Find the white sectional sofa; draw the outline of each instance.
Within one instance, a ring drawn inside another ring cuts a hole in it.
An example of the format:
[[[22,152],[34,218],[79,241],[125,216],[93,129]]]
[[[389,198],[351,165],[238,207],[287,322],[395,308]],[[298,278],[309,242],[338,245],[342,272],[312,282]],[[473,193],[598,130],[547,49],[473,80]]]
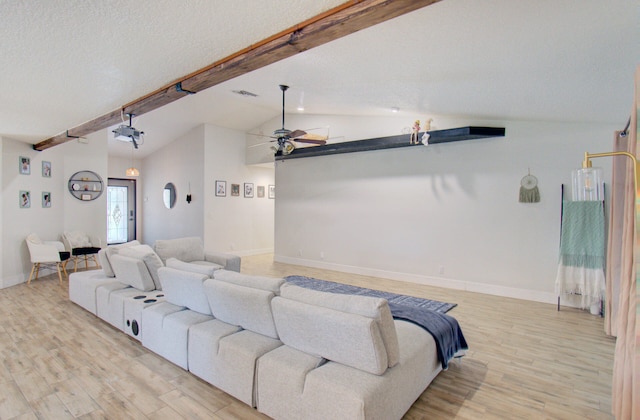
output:
[[[110,278],[97,271],[71,274],[69,287],[70,299],[141,342],[143,346],[271,417],[279,419],[400,419],[442,369],[437,356],[435,341],[427,331],[412,323],[393,319],[387,301],[381,298],[335,294],[307,289],[285,283],[283,279],[247,275],[222,268],[203,272],[201,263],[189,264],[179,260],[176,268],[159,266],[156,271],[159,286],[152,290],[133,288],[131,282],[150,289],[149,278],[135,270]],[[154,267],[153,258],[142,248],[136,248],[135,252],[125,251],[123,256],[141,261],[148,269]],[[239,261],[233,259],[230,268],[240,268]],[[130,281],[125,275],[143,277]],[[110,258],[117,265],[123,262]],[[165,253],[165,262],[171,258]]]

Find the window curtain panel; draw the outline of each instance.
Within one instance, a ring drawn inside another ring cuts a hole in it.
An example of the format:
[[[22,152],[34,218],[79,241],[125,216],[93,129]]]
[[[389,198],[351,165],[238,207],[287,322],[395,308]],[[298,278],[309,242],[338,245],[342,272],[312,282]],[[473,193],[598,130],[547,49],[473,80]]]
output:
[[[605,318],[604,327],[606,335],[617,336],[617,331],[621,292],[620,287],[624,283],[623,279],[633,279],[633,243],[635,231],[635,197],[633,163],[628,157],[624,156],[613,156],[610,208],[606,272],[606,287],[604,311]],[[631,134],[624,135],[619,131],[614,134],[613,150],[627,152],[636,155],[636,138]]]
[[[640,299],[638,295],[638,287],[640,270],[637,266],[640,262],[640,244],[637,240],[640,238],[638,216],[640,209],[636,201],[635,210],[635,226],[633,230],[635,236],[633,240],[634,260],[631,276],[627,278],[621,277],[617,327],[617,335],[613,374],[612,391],[612,408],[614,416],[618,419],[640,419],[640,356],[638,344],[640,340],[640,325],[637,321],[637,317],[640,312]],[[640,66],[636,68],[635,81],[635,99],[628,133],[637,143],[640,139],[637,127],[640,90]],[[637,158],[637,146],[635,155]]]

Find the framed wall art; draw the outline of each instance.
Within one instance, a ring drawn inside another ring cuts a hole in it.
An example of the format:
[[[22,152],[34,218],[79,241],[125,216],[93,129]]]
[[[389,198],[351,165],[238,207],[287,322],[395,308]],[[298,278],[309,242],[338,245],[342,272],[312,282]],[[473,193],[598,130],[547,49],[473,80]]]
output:
[[[239,196],[240,186],[239,184],[231,184],[231,196]]]
[[[215,180],[215,196],[221,197],[225,197],[226,195],[226,181],[219,180]]]
[[[268,198],[271,199],[275,199],[275,185],[269,185],[268,188]]]
[[[51,162],[47,161],[42,161],[42,176],[45,177],[51,177],[51,168],[52,170]]]
[[[30,192],[31,191],[21,190],[19,193],[19,204],[20,208],[30,208],[31,201]]]
[[[30,163],[30,158],[28,157],[20,156],[19,159],[19,173],[25,175],[30,175],[31,170]]]
[[[45,208],[50,208],[51,206],[51,193],[49,192],[42,192],[42,207]]]
[[[264,198],[265,196],[265,187],[261,185],[259,186],[257,186],[257,197],[260,198]]]
[[[254,184],[252,183],[244,183],[244,197],[247,198],[253,198],[254,196]]]

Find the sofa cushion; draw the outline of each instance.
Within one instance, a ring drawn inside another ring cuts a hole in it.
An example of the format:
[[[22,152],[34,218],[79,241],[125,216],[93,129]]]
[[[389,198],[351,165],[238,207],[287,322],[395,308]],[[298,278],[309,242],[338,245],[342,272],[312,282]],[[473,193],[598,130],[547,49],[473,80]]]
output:
[[[118,254],[121,255],[142,260],[147,268],[157,290],[162,288],[158,275],[158,269],[164,266],[162,261],[149,245],[135,245],[133,246],[123,247],[118,250]]]
[[[388,362],[386,350],[376,321],[372,318],[318,306],[276,296],[272,301],[273,315],[280,339],[284,344],[298,350],[377,375],[382,375],[388,368]]]
[[[102,249],[98,252],[98,256],[100,263],[105,275],[108,277],[115,277],[109,258],[112,254],[117,252],[117,250],[128,246],[140,245],[139,241],[135,240],[129,242],[117,245],[111,245],[107,247]]]
[[[212,314],[207,298],[204,293],[203,286],[204,281],[210,278],[204,274],[194,273],[167,267],[163,267],[158,270],[159,275],[166,301],[175,305],[183,306],[200,313],[208,315]]]
[[[276,339],[278,338],[271,309],[271,301],[275,296],[274,292],[239,285],[214,279],[207,279],[204,284],[204,290],[214,317],[222,321]]]
[[[399,360],[399,347],[397,335],[393,318],[387,300],[382,298],[332,293],[313,290],[286,283],[282,286],[280,295],[283,297],[344,312],[352,313],[374,319],[377,323],[386,349],[389,367],[393,367]]]
[[[118,281],[131,286],[142,291],[148,291],[155,290],[156,287],[147,267],[141,259],[133,258],[115,253],[110,259],[112,267]]]
[[[204,246],[202,240],[198,237],[184,237],[186,238],[181,238],[165,240],[156,240],[154,247],[155,251],[164,263],[169,258],[173,257],[185,262],[198,261],[205,261],[204,250]]]
[[[209,277],[214,277],[214,272],[217,270],[222,269],[222,266],[214,263],[208,263],[204,264],[201,262],[184,262],[172,257],[166,260],[166,267],[189,272],[205,275]]]
[[[281,286],[285,283],[284,279],[271,277],[249,275],[223,269],[215,272],[214,278],[228,283],[232,283],[237,285],[259,289],[273,292],[274,294],[279,295]]]

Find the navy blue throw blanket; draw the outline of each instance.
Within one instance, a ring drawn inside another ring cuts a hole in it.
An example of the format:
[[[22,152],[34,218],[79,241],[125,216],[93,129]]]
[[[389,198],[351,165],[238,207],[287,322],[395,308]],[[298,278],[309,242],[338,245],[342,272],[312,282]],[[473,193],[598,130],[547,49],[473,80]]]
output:
[[[468,346],[458,323],[456,319],[444,313],[457,305],[374,290],[301,276],[289,276],[284,279],[292,284],[311,289],[334,293],[350,294],[384,298],[388,301],[393,318],[411,322],[423,328],[432,335],[436,343],[438,359],[441,363],[443,369],[447,369],[449,361],[461,350],[467,350]]]

